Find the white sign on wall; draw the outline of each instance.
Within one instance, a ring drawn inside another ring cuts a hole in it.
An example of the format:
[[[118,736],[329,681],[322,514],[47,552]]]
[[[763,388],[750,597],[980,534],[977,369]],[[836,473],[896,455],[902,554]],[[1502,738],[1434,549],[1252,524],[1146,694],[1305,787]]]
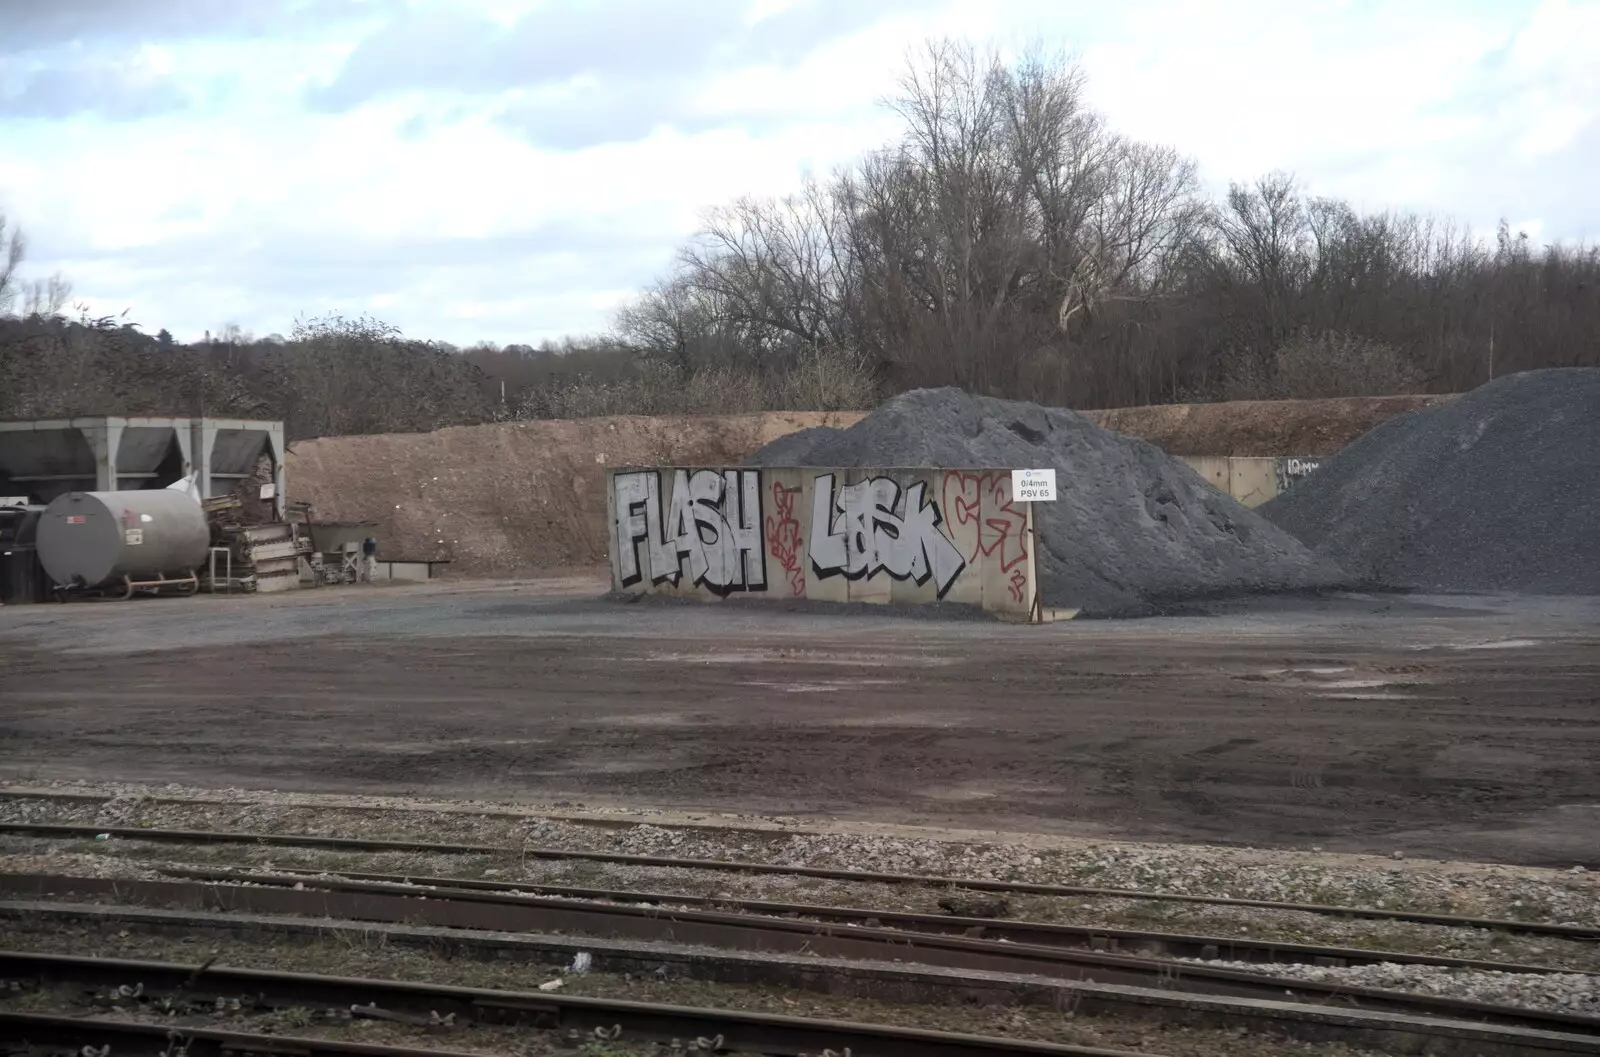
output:
[[[1014,500],[1031,502],[1042,501],[1054,501],[1056,497],[1056,472],[1054,468],[1012,470],[1012,491]]]

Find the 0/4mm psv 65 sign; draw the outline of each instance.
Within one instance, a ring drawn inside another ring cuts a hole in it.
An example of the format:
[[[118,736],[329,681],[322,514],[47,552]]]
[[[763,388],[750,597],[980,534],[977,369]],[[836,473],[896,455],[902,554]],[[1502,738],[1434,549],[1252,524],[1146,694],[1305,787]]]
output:
[[[1014,500],[1032,502],[1056,500],[1056,472],[1054,468],[1047,469],[1025,469],[1012,471],[1012,491]]]

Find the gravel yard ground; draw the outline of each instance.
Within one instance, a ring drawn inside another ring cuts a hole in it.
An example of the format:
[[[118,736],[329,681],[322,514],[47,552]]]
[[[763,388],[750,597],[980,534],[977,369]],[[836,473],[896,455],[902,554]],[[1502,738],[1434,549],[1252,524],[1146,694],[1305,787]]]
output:
[[[638,806],[998,832],[1283,847],[1600,868],[1593,836],[1600,820],[1600,600],[1338,596],[1211,605],[1192,616],[1028,627],[896,612],[827,614],[770,603],[625,605],[580,596],[582,579],[550,584],[453,585],[0,609],[0,777],[14,782],[123,780],[203,786]]]
[[[939,913],[937,888],[528,857],[538,847],[1093,886],[1589,925],[1600,924],[1600,697],[1600,600],[1341,595],[1207,604],[1182,617],[1024,627],[924,613],[829,614],[787,606],[622,604],[592,598],[596,581],[578,574],[558,582],[351,589],[294,596],[0,609],[0,821],[256,831],[488,844],[494,853],[454,855],[0,835],[0,871],[155,878],[164,864],[404,873]],[[1536,977],[1413,967],[1253,966],[1287,974],[1595,1015],[1600,943],[1445,926],[1118,897],[1011,894],[1007,917],[1083,925],[1258,938],[1540,965],[1564,971]],[[1356,1052],[998,1008],[957,1013],[949,1026],[1176,1054]],[[933,1024],[926,1010],[706,984],[665,984],[594,974],[567,982],[578,993],[603,993]],[[508,970],[452,964],[422,953],[258,944],[229,941],[228,961],[446,980]],[[96,952],[148,957],[185,956],[182,938],[100,933]],[[73,937],[28,925],[14,942],[43,948]]]

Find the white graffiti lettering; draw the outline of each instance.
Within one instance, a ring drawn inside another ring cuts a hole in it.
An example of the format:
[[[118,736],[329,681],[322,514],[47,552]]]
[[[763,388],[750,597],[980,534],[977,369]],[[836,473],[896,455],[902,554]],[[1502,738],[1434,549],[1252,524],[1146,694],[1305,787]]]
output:
[[[809,552],[813,569],[820,579],[839,574],[852,581],[884,572],[894,579],[922,585],[931,578],[941,599],[967,564],[963,555],[939,527],[944,523],[937,504],[927,498],[925,482],[917,481],[903,492],[893,478],[877,477],[840,488],[835,496],[834,474],[815,476]]]
[[[759,470],[675,470],[669,501],[663,503],[661,479],[657,470],[616,473],[613,478],[614,523],[612,527],[620,582],[624,588],[640,583],[648,574],[652,584],[678,586],[686,573],[690,582],[724,596],[734,590],[765,591],[766,583]],[[644,544],[647,565],[640,562],[640,544]]]
[[[1291,458],[1287,462],[1287,473],[1292,476],[1304,476],[1316,470],[1321,465],[1318,460]]]
[[[1320,468],[1320,459],[1292,458],[1280,458],[1275,461],[1275,473],[1279,493],[1284,492]]]

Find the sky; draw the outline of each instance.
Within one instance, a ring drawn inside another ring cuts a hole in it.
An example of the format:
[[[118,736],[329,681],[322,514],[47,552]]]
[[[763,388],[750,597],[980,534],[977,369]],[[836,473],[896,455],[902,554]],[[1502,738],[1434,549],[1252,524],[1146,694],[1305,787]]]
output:
[[[1346,198],[1359,207],[1447,214],[1487,234],[1501,216],[1539,241],[1600,241],[1600,0],[1120,0],[479,0],[0,0],[0,211],[29,236],[25,278],[64,274],[82,303],[188,341],[232,323],[259,336],[290,332],[296,316],[371,314],[418,338],[509,344],[601,332],[629,296],[664,273],[706,208],[746,194],[779,196],[893,138],[895,122],[882,105],[913,48],[942,35],[1008,48],[1036,40],[1080,57],[1091,102],[1118,132],[1179,148],[1215,191],[1277,169],[1295,173],[1309,192]]]

